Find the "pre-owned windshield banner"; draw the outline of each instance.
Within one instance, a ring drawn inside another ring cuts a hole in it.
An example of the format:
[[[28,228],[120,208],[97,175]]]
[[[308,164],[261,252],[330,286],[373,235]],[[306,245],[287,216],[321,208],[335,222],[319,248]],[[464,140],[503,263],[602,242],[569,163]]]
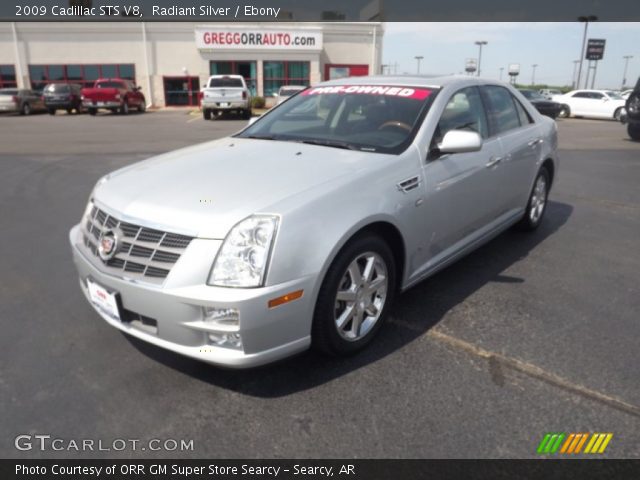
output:
[[[283,22],[328,21],[333,22],[406,21],[410,22],[453,21],[473,22],[482,21],[576,21],[579,15],[593,15],[600,21],[621,21],[628,22],[640,20],[640,2],[633,0],[588,1],[582,0],[538,0],[534,2],[519,0],[395,0],[391,1],[379,0],[324,0],[320,2],[313,0],[264,0],[257,2],[242,0],[218,0],[214,1],[190,0],[70,0],[17,0],[0,2],[0,21],[147,21],[246,22]]]
[[[308,95],[337,94],[360,94],[377,95],[394,96],[398,97],[422,100],[427,98],[434,90],[420,88],[397,86],[375,85],[339,85],[337,86],[315,87],[303,91],[301,95],[308,96]]]

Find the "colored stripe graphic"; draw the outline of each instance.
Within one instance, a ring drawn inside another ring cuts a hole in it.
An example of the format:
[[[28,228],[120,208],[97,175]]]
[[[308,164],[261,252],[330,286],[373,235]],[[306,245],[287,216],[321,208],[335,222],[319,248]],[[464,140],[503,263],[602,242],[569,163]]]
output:
[[[606,449],[613,436],[613,433],[568,433],[546,433],[537,449],[537,454],[553,454],[557,453],[564,454],[602,454]],[[587,447],[583,450],[585,443]]]

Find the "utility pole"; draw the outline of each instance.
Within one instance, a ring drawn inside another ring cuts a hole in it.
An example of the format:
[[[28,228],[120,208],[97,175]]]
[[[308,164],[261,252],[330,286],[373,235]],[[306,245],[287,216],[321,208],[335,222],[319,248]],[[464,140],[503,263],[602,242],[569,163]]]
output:
[[[475,44],[479,46],[478,68],[477,72],[477,76],[480,76],[481,72],[481,65],[482,51],[482,47],[488,43],[487,41],[476,41]]]
[[[580,60],[573,60],[574,66],[572,78],[572,89],[576,89],[577,88],[576,77],[577,67],[580,62]]]
[[[627,69],[629,61],[629,60],[634,57],[631,55],[627,55],[623,56],[623,58],[625,60],[625,64],[622,82],[621,90],[625,88],[626,82]]]
[[[417,56],[413,57],[417,60],[417,74],[420,74],[420,64],[421,60],[425,57],[421,56]]]
[[[531,82],[532,88],[535,84],[535,71],[538,64],[533,64],[532,67],[532,80]]]
[[[580,61],[577,80],[576,84],[577,88],[579,88],[581,77],[582,72],[583,60],[585,56],[585,51],[587,34],[588,26],[589,22],[593,22],[597,21],[598,17],[593,15],[583,16],[578,17],[578,21],[585,23],[583,38],[582,46],[580,56]],[[584,88],[587,88],[586,84]]]
[[[499,80],[502,81],[502,78],[504,67],[500,67],[499,69],[500,71]]]

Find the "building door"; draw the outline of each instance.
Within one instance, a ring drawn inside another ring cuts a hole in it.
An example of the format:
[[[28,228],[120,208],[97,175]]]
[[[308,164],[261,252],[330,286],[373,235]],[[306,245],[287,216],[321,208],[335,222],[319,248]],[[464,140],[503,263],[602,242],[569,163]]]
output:
[[[257,76],[256,61],[210,61],[210,75],[239,75],[243,76],[247,85],[253,96],[257,95]]]
[[[325,64],[325,80],[329,80],[348,77],[363,76],[368,75],[369,71],[369,65],[360,65],[338,64]]]
[[[198,106],[198,96],[200,88],[199,83],[199,78],[191,76],[183,76],[179,77],[163,77],[165,100],[165,105],[170,106]]]

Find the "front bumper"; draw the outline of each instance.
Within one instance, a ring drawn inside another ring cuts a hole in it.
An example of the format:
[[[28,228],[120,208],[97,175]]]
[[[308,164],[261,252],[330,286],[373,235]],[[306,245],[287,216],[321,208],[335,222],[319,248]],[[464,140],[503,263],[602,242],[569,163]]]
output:
[[[123,104],[118,101],[97,101],[83,100],[82,103],[84,107],[89,108],[118,108]]]
[[[247,368],[269,363],[305,350],[310,346],[310,333],[313,310],[313,294],[316,276],[309,276],[282,284],[262,288],[246,289],[213,287],[206,285],[206,277],[202,276],[202,269],[190,278],[185,273],[190,261],[188,254],[190,246],[184,256],[179,260],[163,285],[155,285],[114,276],[101,271],[87,256],[81,245],[80,225],[76,225],[69,233],[74,262],[78,271],[81,289],[92,306],[109,324],[135,337],[171,351],[212,364],[235,368]],[[208,333],[221,331],[214,325],[204,321],[204,307],[233,308],[238,310],[240,319],[238,332],[242,336],[243,349],[237,349],[215,346],[208,341]],[[129,322],[117,320],[104,313],[91,302],[87,285],[87,278],[111,291],[119,293],[122,310],[156,321],[155,332],[139,322]],[[298,300],[273,308],[268,308],[269,300],[302,289],[305,293]],[[200,240],[211,243],[210,257],[214,256],[221,242],[213,240]],[[202,262],[211,262],[210,258],[202,258]],[[202,243],[195,248],[202,252]]]

